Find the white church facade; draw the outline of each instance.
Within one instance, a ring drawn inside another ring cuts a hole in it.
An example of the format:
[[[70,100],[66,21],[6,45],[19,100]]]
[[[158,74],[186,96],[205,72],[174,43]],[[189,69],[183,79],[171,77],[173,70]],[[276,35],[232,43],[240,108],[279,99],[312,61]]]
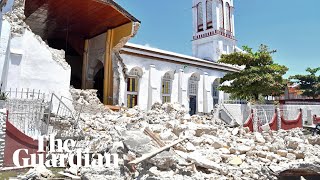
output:
[[[178,102],[189,109],[191,114],[200,113],[209,113],[214,109],[215,105],[229,98],[228,94],[218,91],[219,81],[226,73],[231,72],[239,71],[238,67],[217,63],[221,55],[241,50],[236,47],[235,33],[234,29],[233,0],[193,0],[193,40],[192,42],[193,56],[188,56],[158,49],[134,44],[128,43],[121,49],[120,54],[121,59],[128,71],[126,76],[120,76],[119,95],[118,103],[131,107],[138,105],[144,109],[149,109],[154,102]]]
[[[137,105],[142,109],[150,109],[155,102],[178,102],[190,109],[190,114],[201,113],[209,113],[213,110],[215,105],[228,98],[228,94],[218,91],[219,81],[226,73],[240,71],[239,67],[223,64],[217,62],[222,54],[226,54],[241,50],[236,47],[233,0],[193,0],[193,31],[192,44],[193,56],[189,56],[126,42],[133,37],[139,28],[140,22],[113,1],[109,0],[99,1],[87,0],[91,5],[106,8],[112,8],[119,18],[111,21],[115,15],[101,8],[101,14],[107,22],[96,21],[94,13],[86,15],[85,20],[73,16],[78,12],[87,12],[74,0],[69,1],[77,8],[72,8],[67,4],[60,4],[59,10],[47,7],[60,1],[49,0],[45,2],[40,0],[25,0],[25,21],[29,28],[25,28],[20,34],[16,32],[15,24],[7,20],[2,21],[0,55],[0,69],[2,90],[29,88],[43,91],[47,93],[55,93],[60,96],[70,97],[69,88],[71,84],[74,88],[91,89],[98,89],[98,95],[103,103],[110,105],[123,106],[130,108]],[[65,23],[59,12],[68,11],[72,22]],[[46,26],[43,26],[43,17],[48,16]],[[76,26],[79,24],[83,26],[80,32]],[[104,25],[108,22],[114,24]],[[44,13],[44,8],[49,13]],[[97,24],[92,27],[88,25]]]

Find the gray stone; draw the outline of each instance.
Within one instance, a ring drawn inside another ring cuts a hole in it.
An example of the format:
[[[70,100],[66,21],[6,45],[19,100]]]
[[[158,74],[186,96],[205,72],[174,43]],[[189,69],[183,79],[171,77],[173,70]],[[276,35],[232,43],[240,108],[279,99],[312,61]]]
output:
[[[123,142],[128,149],[133,152],[139,155],[145,154],[153,151],[156,150],[156,147],[152,145],[151,139],[141,131],[124,131],[120,134],[122,134]]]

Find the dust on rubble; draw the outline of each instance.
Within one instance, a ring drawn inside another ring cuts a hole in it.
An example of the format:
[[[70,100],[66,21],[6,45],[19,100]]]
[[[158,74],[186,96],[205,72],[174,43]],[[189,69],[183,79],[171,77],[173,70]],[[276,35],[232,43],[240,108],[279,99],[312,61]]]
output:
[[[251,133],[248,128],[238,127],[230,128],[219,119],[210,115],[198,115],[190,116],[184,107],[176,103],[169,103],[165,104],[155,103],[150,111],[143,111],[138,107],[118,112],[114,112],[101,107],[100,111],[83,113],[79,122],[79,127],[83,132],[85,138],[77,143],[77,148],[81,148],[84,152],[111,153],[118,153],[120,159],[118,168],[79,168],[76,174],[85,179],[128,179],[132,178],[149,179],[246,179],[277,179],[277,175],[285,170],[306,167],[311,167],[319,172],[320,168],[318,165],[320,161],[319,153],[320,147],[320,137],[305,135],[301,129],[295,129],[288,131],[281,130],[274,132]],[[86,91],[73,89],[75,100],[89,106],[100,107],[100,103],[93,90]],[[155,154],[150,158],[145,159],[133,166],[127,164],[133,160],[155,152],[162,147],[182,138],[188,139],[168,149]]]

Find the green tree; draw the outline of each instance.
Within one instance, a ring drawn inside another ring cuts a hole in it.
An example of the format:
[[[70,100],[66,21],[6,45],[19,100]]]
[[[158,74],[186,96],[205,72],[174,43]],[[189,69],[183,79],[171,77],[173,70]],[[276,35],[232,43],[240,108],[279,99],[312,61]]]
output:
[[[230,93],[232,98],[244,99],[249,101],[253,101],[255,102],[259,101],[259,97],[265,97],[271,95],[280,95],[284,90],[286,85],[286,81],[282,77],[288,70],[288,68],[282,65],[277,64],[273,62],[272,54],[276,52],[275,50],[270,51],[266,45],[260,45],[259,49],[255,52],[247,46],[243,46],[243,50],[247,53],[236,52],[226,55],[222,55],[220,61],[218,62],[241,66],[245,68],[238,72],[227,73],[221,80],[221,83],[226,82],[230,82],[230,85],[221,85],[219,89],[227,93]]]
[[[320,67],[312,69],[313,68],[307,68],[306,71],[310,74],[304,75],[298,75],[290,76],[289,80],[290,79],[293,82],[299,84],[299,88],[303,91],[302,95],[304,96],[311,97],[314,99],[318,98],[320,95],[320,75],[318,76],[316,75],[319,70],[320,72]]]

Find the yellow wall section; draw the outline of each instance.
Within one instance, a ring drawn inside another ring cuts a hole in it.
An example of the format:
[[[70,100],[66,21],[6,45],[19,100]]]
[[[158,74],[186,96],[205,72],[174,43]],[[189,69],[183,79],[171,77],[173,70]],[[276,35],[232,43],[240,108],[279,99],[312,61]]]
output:
[[[113,105],[113,78],[112,57],[112,51],[114,47],[118,45],[121,41],[122,39],[133,35],[133,22],[131,22],[113,29],[108,30],[107,34],[106,45],[105,61],[104,76],[104,96],[103,100],[104,104],[109,105]]]

